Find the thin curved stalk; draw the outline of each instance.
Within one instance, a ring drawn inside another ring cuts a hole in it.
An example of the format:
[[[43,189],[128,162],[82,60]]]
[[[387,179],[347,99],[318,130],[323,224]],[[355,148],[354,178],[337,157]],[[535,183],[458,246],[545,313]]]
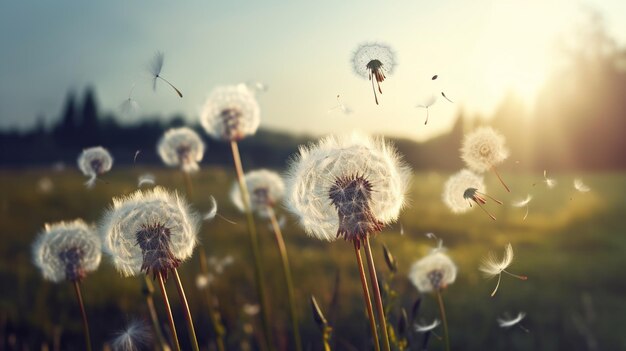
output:
[[[297,315],[296,312],[295,296],[291,271],[287,251],[280,226],[277,221],[275,213],[272,208],[268,208],[268,212],[275,236],[279,250],[283,267],[283,271],[287,287],[288,299],[293,331],[295,347],[296,350],[301,351],[302,349]]]
[[[85,336],[86,350],[91,351],[92,349],[90,335],[89,327],[86,313],[84,305],[80,288],[80,284],[79,280],[74,280],[73,285],[81,312],[83,327]]]
[[[493,172],[494,172],[501,183],[507,191],[508,192],[510,192],[510,190],[508,186],[505,183],[501,177],[495,166],[490,167],[492,168]]]
[[[185,317],[187,324],[189,336],[193,351],[199,351],[199,348],[191,314],[186,296],[184,290],[183,286],[176,268],[173,268],[172,271],[174,275],[176,285],[182,306],[185,313]]]
[[[375,348],[376,351],[380,351],[380,346],[373,309],[369,292],[369,290],[365,273],[358,242],[354,240],[354,246],[356,259],[359,270],[360,278],[362,286],[363,292],[364,301],[370,324],[371,331]]]
[[[175,351],[181,351],[180,345],[178,339],[177,333],[173,317],[171,308],[165,287],[163,276],[160,271],[157,275],[159,285],[168,317],[168,320],[172,337],[172,341]]]
[[[147,275],[144,275],[145,285],[145,290],[144,292],[148,308],[151,321],[153,325],[154,332],[157,340],[158,346],[158,350],[164,351],[165,350],[169,350],[169,347],[163,335],[154,303],[153,296],[154,288],[150,280]]]
[[[443,324],[444,329],[445,343],[446,347],[446,351],[450,351],[449,333],[446,314],[443,300],[440,289],[439,291],[438,289],[436,293],[437,296],[440,312]]]
[[[251,250],[253,255],[257,292],[261,308],[262,320],[261,319],[264,333],[265,341],[269,350],[273,350],[272,336],[270,326],[269,310],[265,293],[265,284],[263,276],[263,270],[257,234],[253,216],[251,211],[249,194],[245,181],[238,146],[236,141],[231,141],[231,148],[241,194],[247,219]]]
[[[368,267],[370,275],[370,281],[374,292],[374,296],[379,317],[380,324],[380,328],[382,333],[383,341],[383,345],[386,351],[390,351],[390,346],[385,313],[383,305],[374,262],[369,241],[369,236],[366,236],[364,242],[364,248],[366,255],[368,263]]]

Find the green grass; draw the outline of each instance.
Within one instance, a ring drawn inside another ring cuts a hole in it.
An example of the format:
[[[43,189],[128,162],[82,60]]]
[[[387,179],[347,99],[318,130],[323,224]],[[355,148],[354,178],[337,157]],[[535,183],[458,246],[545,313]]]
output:
[[[381,244],[385,243],[397,259],[400,271],[389,281],[397,294],[389,322],[395,326],[400,306],[409,309],[419,295],[405,278],[411,263],[426,254],[435,243],[423,235],[431,231],[443,239],[450,255],[459,267],[459,277],[444,293],[447,308],[453,349],[474,350],[587,349],[587,335],[591,336],[603,351],[626,348],[626,337],[622,331],[626,316],[626,281],[624,275],[626,244],[626,177],[622,174],[588,174],[582,178],[593,190],[588,193],[576,193],[572,185],[573,175],[555,175],[560,184],[550,191],[543,184],[531,185],[542,179],[541,175],[503,174],[513,192],[508,195],[494,177],[486,175],[489,193],[505,202],[503,206],[487,204],[498,219],[494,222],[478,209],[462,215],[453,215],[441,202],[440,193],[447,174],[419,173],[414,178],[410,195],[410,207],[403,211],[400,221],[405,234],[400,236],[400,224],[393,225],[373,240],[379,275],[388,280],[390,275],[383,259]],[[184,192],[183,177],[173,169],[116,169],[104,176],[92,191],[83,188],[84,179],[75,169],[56,173],[46,170],[0,171],[0,226],[3,239],[0,248],[0,320],[2,328],[33,348],[52,340],[55,331],[61,330],[64,349],[81,348],[82,340],[79,314],[70,285],[45,283],[31,261],[30,245],[44,223],[81,217],[89,221],[97,221],[113,196],[128,194],[136,189],[137,176],[147,170],[155,174],[158,184]],[[320,334],[312,319],[308,298],[315,295],[334,327],[333,339],[337,349],[346,349],[346,342],[359,349],[367,349],[369,332],[364,313],[352,246],[346,242],[324,243],[307,237],[289,216],[284,233],[290,255],[305,348],[320,349]],[[235,175],[229,170],[211,168],[194,175],[194,207],[202,213],[210,208],[210,194],[217,198],[220,214],[238,223],[234,225],[219,218],[202,225],[201,241],[210,256],[235,256],[235,263],[218,276],[214,286],[228,330],[227,342],[231,348],[239,348],[241,341],[250,339],[243,331],[243,324],[251,323],[258,329],[257,320],[243,314],[241,305],[255,302],[253,277],[244,217],[233,208],[227,197]],[[84,294],[97,350],[131,318],[148,318],[141,294],[141,279],[119,277],[105,256],[101,268],[84,281]],[[267,223],[257,219],[277,339],[286,345],[289,326],[286,301],[277,249]],[[525,282],[505,276],[496,297],[489,297],[496,282],[484,280],[477,269],[481,259],[491,250],[501,255],[507,242],[513,243],[516,258],[509,271],[529,276]],[[200,343],[207,346],[210,328],[202,296],[195,288],[198,260],[195,256],[181,267],[182,280],[186,285]],[[494,319],[506,312],[526,311],[528,315],[523,325],[531,331],[528,335],[519,329],[501,330]],[[429,321],[438,316],[435,297],[424,295],[419,316]],[[528,192],[534,195],[527,220],[522,220],[524,210],[510,206],[511,200],[523,198]],[[169,283],[182,344],[186,345],[184,320],[177,302],[174,286]],[[44,175],[53,182],[53,190],[44,194],[36,184]],[[340,273],[339,297],[336,306],[330,308],[336,273]],[[442,343],[431,338],[431,350],[442,349]],[[582,332],[575,319],[584,319],[588,333]],[[160,316],[164,316],[158,293],[155,297]]]

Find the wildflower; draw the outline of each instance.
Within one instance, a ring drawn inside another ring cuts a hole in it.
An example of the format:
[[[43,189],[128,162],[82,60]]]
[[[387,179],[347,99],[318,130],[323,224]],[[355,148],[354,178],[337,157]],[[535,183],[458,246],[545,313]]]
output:
[[[139,188],[145,185],[155,185],[155,177],[153,174],[149,173],[147,173],[140,175],[138,178],[138,186]]]
[[[347,136],[325,138],[314,144],[300,148],[299,154],[290,165],[287,182],[288,195],[287,206],[297,217],[308,234],[322,240],[332,241],[339,237],[349,240],[358,240],[369,234],[380,231],[384,225],[397,220],[400,210],[405,206],[405,198],[410,174],[408,169],[400,159],[394,148],[381,139],[375,139],[356,133]]]
[[[119,333],[111,343],[113,351],[137,351],[142,350],[148,346],[151,340],[151,335],[150,328],[145,323],[138,321],[132,321],[123,331]]]
[[[183,96],[180,90],[176,88],[173,84],[161,76],[161,72],[163,67],[164,61],[164,55],[161,51],[157,51],[150,65],[149,70],[152,76],[153,82],[153,90],[156,90],[157,79],[161,79],[166,83],[172,88],[173,88],[180,98],[184,97]]]
[[[103,236],[104,248],[111,257],[116,268],[123,276],[132,276],[143,272],[154,275],[161,274],[167,278],[167,272],[179,266],[181,262],[190,257],[197,242],[199,219],[195,212],[191,211],[186,201],[176,193],[171,193],[160,187],[156,187],[150,190],[136,192],[126,197],[114,198],[112,207],[106,213],[101,225],[101,232]]]
[[[383,94],[380,85],[386,78],[386,74],[392,74],[396,64],[394,54],[389,46],[382,44],[363,44],[358,47],[353,56],[352,61],[354,71],[363,78],[367,78],[371,81],[376,103],[378,106],[378,101],[376,93],[376,86],[380,94]]]
[[[82,280],[87,274],[96,270],[100,264],[101,256],[101,244],[100,239],[96,234],[95,228],[91,225],[86,224],[83,220],[79,219],[69,222],[59,222],[45,225],[44,229],[35,241],[32,250],[34,263],[41,271],[45,279],[56,283],[66,280],[74,282]]]
[[[574,181],[574,187],[577,191],[582,192],[588,192],[591,190],[588,186],[583,183],[582,179],[578,178],[577,177]]]
[[[529,193],[524,200],[516,201],[512,202],[512,206],[520,208],[522,207],[526,207],[526,212],[523,218],[525,221],[529,213],[529,204],[532,199],[532,197]]]
[[[463,169],[449,178],[444,185],[444,190],[442,196],[444,202],[453,213],[463,213],[469,211],[472,207],[472,202],[476,203],[478,206],[494,220],[496,219],[493,215],[486,210],[482,205],[486,204],[487,198],[491,199],[497,203],[502,205],[502,202],[488,195],[484,192],[485,187],[483,177],[475,174],[467,169]]]
[[[233,141],[238,141],[246,137],[255,133],[260,123],[260,111],[258,103],[254,95],[247,86],[243,84],[238,85],[224,86],[215,88],[206,101],[200,116],[202,126],[209,135],[218,140]]]
[[[250,197],[250,202],[251,210],[262,217],[269,217],[268,210],[281,202],[285,191],[285,186],[283,181],[279,174],[265,169],[261,169],[246,173],[244,177]],[[230,197],[233,203],[241,212],[245,212],[243,201],[239,185],[236,181],[232,187],[230,193]]]
[[[429,254],[423,258],[417,261],[410,267],[409,278],[418,290],[423,293],[438,291],[445,288],[456,280],[457,268],[453,261],[448,256],[442,252],[437,251]]]
[[[492,278],[498,275],[498,281],[496,286],[494,290],[491,295],[493,297],[496,293],[500,284],[501,278],[503,272],[518,279],[523,280],[528,280],[527,276],[512,274],[506,270],[511,264],[513,260],[514,256],[512,245],[510,243],[506,246],[504,255],[502,260],[498,260],[496,256],[491,252],[489,254],[483,261],[479,269],[479,270],[483,272],[487,278]]]
[[[434,319],[432,323],[428,324],[421,324],[415,323],[414,326],[415,331],[419,333],[425,333],[433,330],[441,324],[441,323],[438,319]]]
[[[499,133],[492,128],[488,127],[482,127],[466,135],[463,141],[461,151],[461,157],[469,168],[480,173],[490,170],[494,172],[506,190],[510,192],[509,188],[505,184],[496,169],[495,166],[501,163],[508,158],[509,153],[505,146],[505,138]]]
[[[158,143],[157,150],[164,163],[169,166],[179,166],[185,172],[196,172],[199,168],[198,164],[202,159],[204,154],[205,146],[203,142],[197,133],[191,129],[186,127],[180,128],[173,128],[166,131]]]
[[[109,152],[105,148],[99,146],[97,147],[85,148],[79,156],[77,162],[79,168],[84,175],[91,177],[85,184],[88,188],[92,188],[95,184],[97,176],[109,171],[111,168],[113,163],[113,159]]]

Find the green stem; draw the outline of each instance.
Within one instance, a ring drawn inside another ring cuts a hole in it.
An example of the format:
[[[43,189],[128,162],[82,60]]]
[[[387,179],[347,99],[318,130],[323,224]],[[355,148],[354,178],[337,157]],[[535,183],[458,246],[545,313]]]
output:
[[[173,345],[175,351],[181,351],[180,345],[178,339],[177,333],[173,317],[171,308],[165,287],[164,282],[163,276],[160,271],[157,275],[159,285],[168,317],[168,320],[172,337]]]
[[[446,349],[448,351],[450,351],[449,333],[446,315],[443,299],[441,294],[441,290],[438,289],[436,293],[438,301],[441,316],[443,324],[444,330]]]
[[[91,343],[89,327],[86,313],[81,292],[80,287],[80,280],[74,280],[73,283],[74,288],[82,316],[82,320],[85,337],[86,349],[88,351],[92,351]]]
[[[272,344],[272,338],[270,324],[269,311],[265,293],[265,283],[263,277],[263,271],[258,239],[253,216],[251,211],[249,194],[245,180],[239,152],[238,146],[236,141],[231,141],[231,148],[241,194],[247,219],[248,229],[251,249],[254,261],[255,275],[258,296],[261,307],[262,323],[264,333],[265,341],[269,350],[273,350]]]
[[[364,242],[364,248],[366,255],[370,277],[370,281],[374,292],[374,298],[375,300],[380,322],[380,328],[382,333],[383,341],[383,345],[386,351],[390,351],[390,346],[385,313],[383,305],[374,262],[369,241],[369,236],[366,236]]]
[[[355,240],[354,242],[355,254],[356,259],[363,291],[364,301],[370,324],[373,340],[374,345],[376,351],[380,351],[380,346],[372,304],[366,277],[362,260],[359,246],[359,242]]]
[[[152,322],[155,335],[158,342],[158,349],[162,351],[169,350],[161,329],[155,307],[153,297],[154,288],[150,280],[147,275],[144,275],[145,285],[145,290],[144,292],[150,316]]]
[[[298,320],[296,310],[295,297],[292,277],[286,246],[283,238],[281,229],[274,211],[270,206],[267,211],[271,222],[281,257],[285,279],[287,287],[288,299],[295,345],[295,349],[298,351],[302,351]]]
[[[187,324],[189,336],[193,351],[199,351],[199,348],[191,314],[186,296],[184,290],[183,286],[176,268],[173,268],[172,271],[174,275],[176,285],[183,309],[185,313],[185,317]]]

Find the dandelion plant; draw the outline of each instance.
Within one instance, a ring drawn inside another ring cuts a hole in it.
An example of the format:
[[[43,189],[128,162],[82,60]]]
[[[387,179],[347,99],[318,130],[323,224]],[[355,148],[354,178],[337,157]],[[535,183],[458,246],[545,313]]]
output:
[[[109,171],[113,164],[113,159],[108,150],[99,146],[85,149],[82,151],[77,160],[78,167],[84,175],[89,177],[89,179],[85,184],[87,188],[91,188],[94,186],[98,176]]]

